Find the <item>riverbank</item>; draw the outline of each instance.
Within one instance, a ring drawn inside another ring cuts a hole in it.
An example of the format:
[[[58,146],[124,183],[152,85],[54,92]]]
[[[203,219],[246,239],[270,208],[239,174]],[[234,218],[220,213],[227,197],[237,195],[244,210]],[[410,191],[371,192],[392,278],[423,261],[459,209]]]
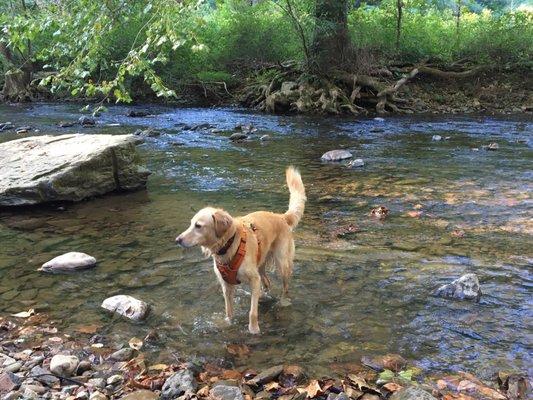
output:
[[[66,334],[57,328],[58,324],[45,313],[21,312],[16,316],[0,316],[0,395],[3,400],[26,399],[104,400],[109,399],[139,400],[208,398],[218,400],[282,399],[286,400],[307,399],[412,400],[451,399],[470,400],[478,399],[505,400],[529,399],[531,395],[531,379],[525,375],[510,371],[500,371],[492,382],[483,382],[468,372],[461,372],[432,376],[415,366],[416,362],[408,361],[399,355],[392,354],[372,358],[366,356],[343,363],[332,363],[331,375],[316,377],[306,375],[305,369],[297,365],[285,365],[281,359],[278,365],[259,371],[245,367],[235,368],[235,359],[246,359],[252,349],[244,343],[228,344],[224,358],[210,359],[183,359],[177,354],[167,359],[153,359],[144,351],[160,338],[155,330],[143,338],[131,338],[128,343],[113,345],[112,332],[106,334],[96,325],[78,326],[76,335]]]

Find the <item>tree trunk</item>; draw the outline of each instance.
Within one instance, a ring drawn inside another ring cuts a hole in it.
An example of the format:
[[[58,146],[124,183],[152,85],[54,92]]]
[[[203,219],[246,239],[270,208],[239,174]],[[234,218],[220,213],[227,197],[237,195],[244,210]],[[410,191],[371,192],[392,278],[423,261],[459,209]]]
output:
[[[399,50],[400,44],[401,32],[402,14],[403,4],[402,0],[397,0],[397,16],[396,37],[396,50]]]
[[[326,74],[332,70],[337,69],[342,67],[350,57],[350,43],[347,24],[348,0],[316,0],[315,16],[316,20],[313,42],[311,48],[311,60],[310,71],[320,74]]]

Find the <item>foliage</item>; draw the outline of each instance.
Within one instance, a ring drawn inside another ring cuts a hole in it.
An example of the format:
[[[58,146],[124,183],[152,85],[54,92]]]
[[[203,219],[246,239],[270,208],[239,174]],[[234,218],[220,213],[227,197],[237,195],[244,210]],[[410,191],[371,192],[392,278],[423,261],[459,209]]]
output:
[[[10,58],[0,56],[1,71],[31,65],[41,84],[57,95],[129,102],[138,97],[149,94],[170,99],[189,82],[197,81],[230,83],[236,80],[234,72],[244,64],[250,67],[292,59],[303,62],[305,50],[318,23],[313,16],[314,0],[262,0],[253,5],[248,0],[67,0],[22,0],[0,4],[0,42],[14,55]],[[350,36],[356,49],[380,53],[384,61],[416,62],[427,58],[451,61],[467,57],[476,62],[517,62],[531,59],[533,41],[533,14],[529,11],[510,10],[500,1],[461,0],[461,12],[457,29],[457,0],[404,0],[400,48],[395,47],[396,0],[367,1],[355,1],[349,13]]]

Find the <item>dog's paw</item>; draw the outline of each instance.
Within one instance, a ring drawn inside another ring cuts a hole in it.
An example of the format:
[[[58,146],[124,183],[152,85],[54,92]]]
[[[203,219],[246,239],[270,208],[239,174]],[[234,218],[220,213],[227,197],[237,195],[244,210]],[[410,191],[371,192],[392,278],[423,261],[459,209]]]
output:
[[[288,307],[292,305],[292,303],[291,299],[286,297],[282,297],[279,302],[280,306],[283,307]]]
[[[259,326],[255,327],[254,327],[250,325],[249,326],[249,331],[251,334],[256,335],[260,334],[260,330]]]

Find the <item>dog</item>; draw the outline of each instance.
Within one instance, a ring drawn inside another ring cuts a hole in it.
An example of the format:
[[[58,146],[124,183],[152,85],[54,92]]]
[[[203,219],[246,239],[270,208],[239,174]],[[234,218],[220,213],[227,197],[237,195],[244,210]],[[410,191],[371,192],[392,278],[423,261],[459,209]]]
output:
[[[236,285],[242,282],[249,284],[251,289],[251,303],[248,329],[251,334],[260,334],[258,319],[258,300],[263,293],[261,285],[267,293],[271,287],[267,275],[266,266],[274,265],[282,281],[282,300],[288,299],[289,281],[292,275],[295,248],[292,232],[303,216],[306,199],[305,188],[299,172],[293,167],[287,167],[286,172],[286,180],[290,194],[288,210],[282,214],[265,211],[257,211],[241,217],[233,217],[223,209],[210,207],[202,208],[191,220],[190,227],[176,238],[177,244],[185,248],[200,246],[205,255],[213,258],[214,270],[222,289],[225,302],[226,321],[230,323],[233,316],[233,300]]]

